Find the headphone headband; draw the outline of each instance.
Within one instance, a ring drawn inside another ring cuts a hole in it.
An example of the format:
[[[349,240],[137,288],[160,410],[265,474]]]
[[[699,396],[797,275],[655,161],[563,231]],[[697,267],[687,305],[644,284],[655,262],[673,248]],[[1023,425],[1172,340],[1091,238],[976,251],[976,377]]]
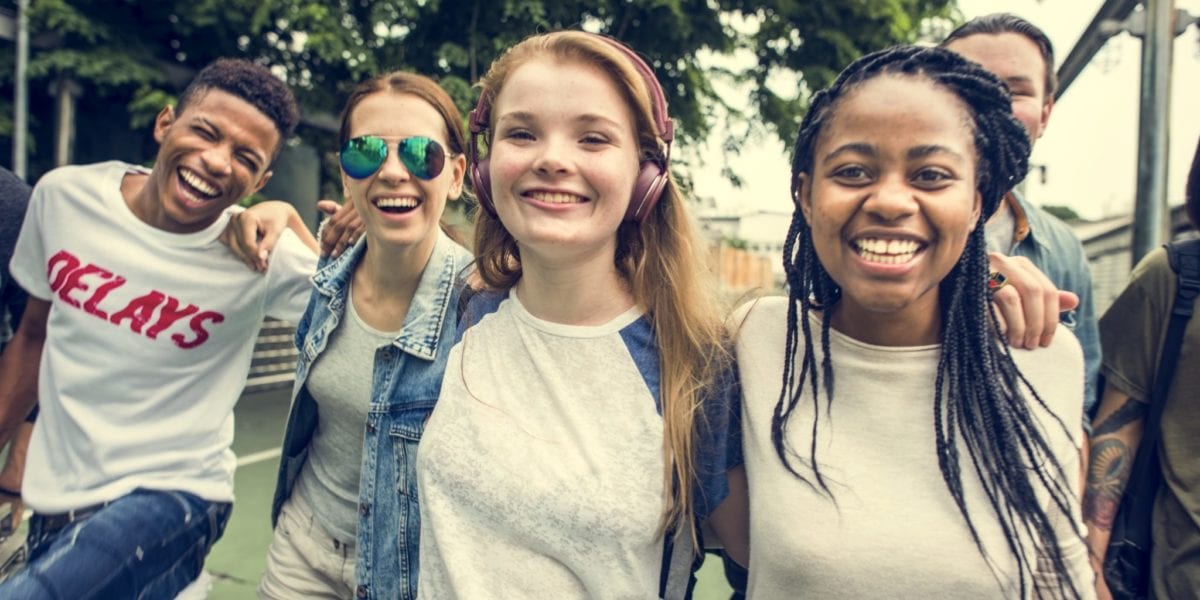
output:
[[[643,80],[650,96],[653,120],[658,130],[658,138],[664,142],[664,155],[662,159],[647,159],[642,162],[625,219],[640,222],[648,216],[665,189],[668,178],[667,171],[674,134],[674,125],[669,116],[665,93],[650,66],[640,56],[624,43],[605,35],[579,32],[594,37],[607,43],[616,49],[630,61]],[[474,110],[469,112],[468,126],[471,137],[467,151],[472,181],[476,196],[483,207],[495,217],[496,213],[490,194],[490,174],[488,170],[488,158],[478,158],[478,137],[489,129],[491,104],[487,94],[482,93]]]

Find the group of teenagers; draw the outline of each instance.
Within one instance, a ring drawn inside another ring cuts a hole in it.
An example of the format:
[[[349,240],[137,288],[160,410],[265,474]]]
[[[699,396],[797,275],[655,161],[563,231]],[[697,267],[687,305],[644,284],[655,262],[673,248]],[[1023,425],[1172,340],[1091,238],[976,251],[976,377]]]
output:
[[[343,205],[318,241],[288,204],[268,201],[242,211],[230,207],[261,188],[299,117],[292,93],[263,67],[232,59],[206,67],[153,125],[160,149],[153,170],[117,161],[52,170],[35,186],[10,269],[30,296],[20,326],[0,362],[0,423],[8,430],[39,404],[20,492],[30,508],[28,566],[0,586],[3,598],[176,598],[195,594],[205,557],[226,526],[233,500],[232,410],[245,382],[258,329],[265,315],[297,322],[298,363],[272,510],[274,533],[258,592],[262,598],[684,598],[704,548],[720,548],[751,598],[1092,598],[1103,585],[1094,575],[1080,503],[1088,361],[1074,334],[1057,325],[1060,306],[1075,304],[1028,261],[988,253],[984,226],[1025,176],[1033,131],[1014,113],[1022,99],[1014,85],[948,47],[895,46],[857,59],[811,101],[796,138],[790,177],[795,208],[783,251],[787,295],[749,300],[730,311],[715,283],[685,195],[669,170],[674,131],[664,93],[649,64],[617,40],[577,30],[533,35],[504,52],[480,80],[481,99],[465,120],[437,82],[417,74],[392,71],[359,84],[346,101],[338,130]],[[467,180],[478,206],[469,250],[440,225],[448,203],[465,201]],[[975,24],[1023,22],[1005,14]],[[959,37],[1019,35],[1002,29]]]

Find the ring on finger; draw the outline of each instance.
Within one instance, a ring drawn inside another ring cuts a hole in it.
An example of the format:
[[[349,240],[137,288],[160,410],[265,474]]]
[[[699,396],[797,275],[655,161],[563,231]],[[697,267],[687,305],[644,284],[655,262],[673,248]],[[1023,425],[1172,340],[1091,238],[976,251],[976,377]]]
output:
[[[987,290],[994,293],[1008,284],[1008,278],[1003,274],[997,271],[990,271],[987,281]]]

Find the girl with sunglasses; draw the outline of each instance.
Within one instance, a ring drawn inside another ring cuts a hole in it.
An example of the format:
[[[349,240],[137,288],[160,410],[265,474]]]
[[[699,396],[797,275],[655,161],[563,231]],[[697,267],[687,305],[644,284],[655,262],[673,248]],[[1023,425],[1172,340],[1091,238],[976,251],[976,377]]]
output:
[[[351,94],[342,113],[339,135],[343,192],[365,226],[365,235],[337,258],[323,257],[313,278],[314,291],[296,334],[299,359],[272,512],[274,533],[258,595],[264,598],[361,597],[414,598],[417,590],[419,514],[414,474],[416,449],[425,422],[439,394],[445,364],[455,334],[458,297],[471,256],[439,228],[445,204],[461,196],[466,165],[462,120],[450,97],[432,79],[396,71],[361,83]],[[243,226],[272,207],[244,212]]]
[[[471,131],[487,141],[486,156],[471,165],[480,203],[474,235],[479,279],[462,320],[468,327],[450,355],[440,398],[425,431],[417,463],[421,512],[421,598],[638,598],[682,595],[673,585],[689,577],[697,523],[706,520],[719,531],[732,530],[721,521],[731,477],[738,486],[740,445],[727,441],[733,388],[722,316],[683,197],[666,168],[672,132],[662,92],[648,66],[617,41],[581,32],[559,32],[527,38],[497,60],[482,81],[482,98],[471,119]],[[678,580],[663,575],[673,563]]]

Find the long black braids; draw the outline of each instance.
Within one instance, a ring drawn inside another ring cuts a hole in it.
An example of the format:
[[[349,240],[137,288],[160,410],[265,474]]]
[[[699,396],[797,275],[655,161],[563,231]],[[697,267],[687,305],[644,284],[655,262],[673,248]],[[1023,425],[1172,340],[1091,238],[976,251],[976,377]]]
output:
[[[983,225],[1005,195],[1027,172],[1030,144],[1022,125],[1011,116],[1011,98],[1001,80],[977,65],[942,49],[901,46],[866,55],[848,66],[830,87],[816,94],[799,129],[792,163],[792,194],[796,205],[785,243],[783,262],[790,293],[782,389],[772,419],[772,442],[779,457],[791,474],[833,498],[816,458],[816,438],[822,409],[819,390],[824,390],[826,416],[833,400],[833,369],[829,350],[830,324],[842,291],[818,260],[809,226],[800,208],[800,173],[811,177],[817,140],[842,97],[865,81],[884,74],[922,77],[957,95],[971,113],[977,162],[977,187],[982,200],[982,215],[958,263],[940,284],[941,350],[935,385],[933,411],[937,460],[945,483],[987,564],[994,565],[979,537],[963,492],[961,445],[967,448],[967,461],[979,480],[1017,564],[1022,598],[1032,592],[1026,586],[1040,554],[1057,572],[1058,593],[1064,597],[1079,597],[1082,591],[1069,576],[1053,522],[1038,493],[1045,490],[1060,518],[1068,518],[1073,499],[1067,476],[1031,407],[1033,401],[1052,413],[1018,370],[998,329],[998,320],[987,291],[988,263]],[[807,381],[813,402],[812,442],[807,458],[787,446],[785,439],[789,418],[798,405]],[[821,310],[822,365],[816,365],[809,313]],[[793,463],[798,461],[812,477],[801,473]],[[797,369],[797,353],[802,342],[804,350]],[[1058,419],[1057,425],[1069,436],[1067,425]],[[1031,542],[1036,552],[1026,551]]]

